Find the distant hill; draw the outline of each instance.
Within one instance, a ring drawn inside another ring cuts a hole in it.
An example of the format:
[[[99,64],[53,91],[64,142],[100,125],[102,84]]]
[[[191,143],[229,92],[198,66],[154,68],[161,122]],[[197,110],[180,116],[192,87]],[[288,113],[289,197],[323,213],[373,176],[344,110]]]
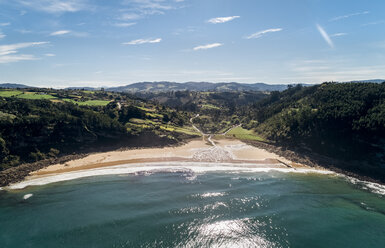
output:
[[[273,91],[284,91],[291,85],[296,85],[294,84],[277,84],[255,83],[250,84],[233,82],[225,83],[197,82],[188,82],[182,83],[163,81],[157,82],[140,82],[118,87],[106,87],[102,88],[98,87],[71,87],[65,88],[71,90],[79,90],[98,91],[102,89],[112,92],[141,93],[158,93],[176,91],[197,91],[202,92],[206,91],[223,92],[252,91],[272,92]],[[3,83],[5,84],[0,84],[0,88],[39,88],[21,84]],[[369,80],[359,80],[347,82],[340,82],[343,83],[381,83],[385,82],[385,79],[373,79]],[[315,84],[301,84],[304,86],[312,86]]]
[[[350,83],[381,83],[385,82],[385,79],[371,79],[369,80],[358,80],[350,81]]]
[[[65,89],[70,90],[79,90],[94,91],[101,90],[101,88],[91,87],[69,87]]]
[[[271,85],[263,83],[245,84],[232,82],[230,83],[221,83],[199,82],[188,82],[184,83],[168,82],[141,82],[124,86],[108,88],[105,90],[109,91],[122,92],[136,93],[157,92],[182,91],[215,91],[219,92],[240,91],[282,91],[288,88],[288,85],[284,84],[275,85]]]
[[[0,83],[0,88],[35,88],[30,86],[29,86],[21,84],[20,84],[5,83],[1,84]]]

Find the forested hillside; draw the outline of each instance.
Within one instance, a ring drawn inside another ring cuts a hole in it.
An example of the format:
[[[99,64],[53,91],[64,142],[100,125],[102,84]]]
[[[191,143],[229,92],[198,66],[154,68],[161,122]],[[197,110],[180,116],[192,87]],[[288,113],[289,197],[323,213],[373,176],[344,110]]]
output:
[[[256,121],[251,125],[259,134],[272,141],[292,147],[300,147],[314,152],[343,160],[355,164],[351,169],[358,172],[381,177],[385,176],[385,83],[380,84],[368,83],[325,83],[320,85],[309,87],[296,86],[282,92],[274,92],[267,98],[249,107],[249,117]]]
[[[146,93],[136,93],[135,96],[156,102],[157,104],[161,104],[180,111],[188,111],[194,115],[199,114],[199,117],[194,119],[194,123],[202,130],[207,133],[222,133],[233,125],[238,124],[243,120],[239,118],[247,118],[245,111],[245,107],[262,99],[268,96],[266,92],[254,91],[226,92],[217,92],[175,91],[170,92]]]
[[[190,125],[189,120],[190,116],[182,112],[151,104],[142,101],[126,99],[122,101],[126,96],[121,96],[107,102],[106,106],[79,105],[74,101],[60,101],[56,99],[25,99],[12,96],[0,98],[0,170],[15,166],[27,162],[33,162],[74,152],[89,151],[96,147],[120,144],[124,146],[144,146],[163,145],[175,143],[189,137],[193,137],[198,135]],[[95,96],[94,100],[87,100],[93,103],[101,100]],[[67,94],[68,92],[62,90],[59,94]],[[3,95],[11,91],[1,91]]]

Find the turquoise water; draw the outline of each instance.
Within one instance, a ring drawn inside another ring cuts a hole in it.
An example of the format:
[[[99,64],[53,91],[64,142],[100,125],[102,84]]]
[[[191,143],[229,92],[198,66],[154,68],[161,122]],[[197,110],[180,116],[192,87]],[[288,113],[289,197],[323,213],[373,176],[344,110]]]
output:
[[[21,191],[12,192],[0,191],[0,247],[195,247],[381,247],[385,247],[385,196],[372,193],[339,177],[328,175],[283,173],[279,172],[241,173],[210,172],[198,175],[187,171],[175,173],[149,173],[113,176],[92,177],[41,186],[31,187]],[[34,194],[24,201],[25,194]]]

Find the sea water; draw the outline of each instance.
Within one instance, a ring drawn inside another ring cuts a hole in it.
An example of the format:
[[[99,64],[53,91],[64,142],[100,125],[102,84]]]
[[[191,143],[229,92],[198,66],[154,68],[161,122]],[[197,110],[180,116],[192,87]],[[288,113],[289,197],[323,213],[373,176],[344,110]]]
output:
[[[380,189],[374,189],[373,185],[362,184],[334,174],[306,173],[296,173],[292,171],[268,170],[247,171],[241,170],[194,170],[190,168],[173,170],[147,169],[134,172],[81,178],[36,186],[30,186],[21,190],[0,190],[0,247],[165,247],[381,247],[385,247],[385,198]]]

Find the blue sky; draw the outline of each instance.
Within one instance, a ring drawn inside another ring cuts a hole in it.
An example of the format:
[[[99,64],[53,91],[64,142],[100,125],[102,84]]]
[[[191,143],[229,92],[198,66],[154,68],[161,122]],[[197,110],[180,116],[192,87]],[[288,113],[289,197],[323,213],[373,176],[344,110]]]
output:
[[[143,81],[183,81],[240,82],[247,83],[264,82],[273,84],[282,83],[320,83],[324,81],[344,81],[366,79],[385,78],[385,0],[361,1],[357,0],[152,0],[0,0],[0,82],[22,83],[37,86],[61,87],[72,86],[114,86]]]

